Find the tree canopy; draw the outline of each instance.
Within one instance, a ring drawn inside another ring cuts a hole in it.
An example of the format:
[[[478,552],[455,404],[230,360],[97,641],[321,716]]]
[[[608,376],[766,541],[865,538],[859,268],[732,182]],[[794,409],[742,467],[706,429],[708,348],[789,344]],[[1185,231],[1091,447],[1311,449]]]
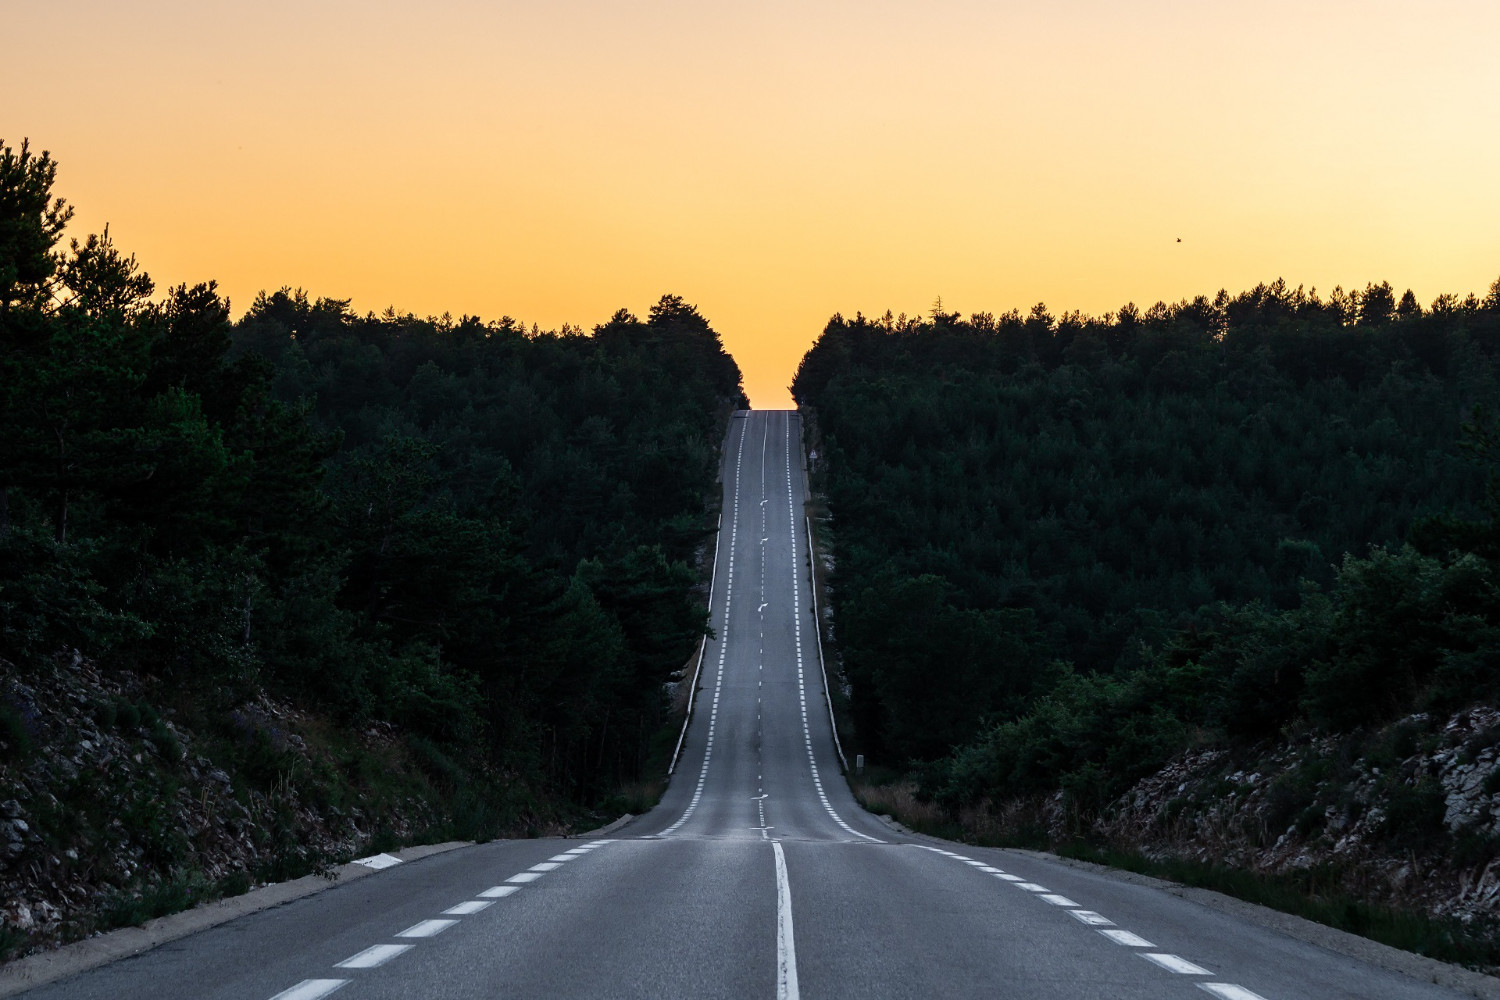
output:
[[[1203,733],[1257,739],[1293,722],[1341,727],[1496,687],[1485,630],[1500,622],[1490,601],[1485,467],[1463,446],[1476,406],[1494,412],[1499,401],[1500,281],[1485,298],[1442,296],[1426,309],[1385,283],[1325,298],[1280,281],[1250,290],[1092,317],[1035,307],[1029,314],[832,319],[797,371],[793,395],[808,411],[817,486],[827,493],[839,560],[833,582],[840,640],[861,740],[873,755],[893,763],[946,761],[929,785],[959,796],[1056,787],[1062,779],[1111,789]]]
[[[0,144],[0,519],[0,657],[18,666],[75,647],[111,669],[158,677],[197,718],[211,721],[263,688],[356,726],[383,719],[446,754],[582,803],[637,775],[665,716],[663,685],[706,630],[696,559],[712,531],[718,447],[729,408],[745,405],[738,370],[704,316],[677,296],[664,296],[643,321],[622,310],[593,330],[540,331],[509,319],[355,315],[347,302],[285,289],[258,297],[238,323],[213,282],[158,291],[142,267],[105,232],[61,244],[72,211],[51,193],[57,168],[49,156]]]

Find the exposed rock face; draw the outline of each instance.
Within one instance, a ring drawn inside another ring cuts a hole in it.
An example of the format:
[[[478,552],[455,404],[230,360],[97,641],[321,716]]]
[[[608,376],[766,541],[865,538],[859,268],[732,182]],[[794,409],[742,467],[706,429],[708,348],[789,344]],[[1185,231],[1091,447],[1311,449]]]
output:
[[[1155,857],[1179,857],[1272,873],[1319,867],[1351,892],[1368,899],[1463,919],[1500,916],[1500,710],[1477,706],[1444,720],[1416,714],[1375,732],[1234,750],[1219,748],[1190,751],[1136,785],[1093,822],[1093,833],[1107,841]],[[1061,800],[1055,800],[1047,818],[1054,832],[1062,832]]]
[[[364,802],[327,751],[311,750],[303,734],[316,722],[262,695],[233,709],[215,737],[203,737],[180,725],[166,708],[156,710],[140,678],[108,675],[83,657],[72,655],[34,666],[25,675],[0,660],[0,710],[8,721],[0,739],[0,959],[51,945],[141,913],[132,901],[174,885],[180,907],[204,896],[251,889],[256,883],[300,875],[351,856],[369,846],[377,809],[383,834],[396,840],[408,838],[433,820],[430,804],[415,798]],[[376,726],[363,740],[367,759],[376,759],[392,741],[388,729]]]

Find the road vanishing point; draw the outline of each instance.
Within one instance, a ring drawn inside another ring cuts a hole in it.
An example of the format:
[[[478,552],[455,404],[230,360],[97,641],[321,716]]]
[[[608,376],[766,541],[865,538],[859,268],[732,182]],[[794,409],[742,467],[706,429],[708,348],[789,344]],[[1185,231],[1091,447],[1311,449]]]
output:
[[[1469,995],[1381,967],[1144,881],[1031,853],[971,847],[899,832],[861,809],[843,781],[820,668],[804,510],[806,487],[798,415],[787,411],[745,411],[731,420],[723,455],[724,498],[709,611],[716,637],[704,647],[696,706],[671,783],[657,808],[601,838],[491,842],[437,854],[237,919],[23,994],[34,1000],[477,1000],[481,998],[759,998],[833,1000],[1004,998],[1008,1000],[1422,1000]]]

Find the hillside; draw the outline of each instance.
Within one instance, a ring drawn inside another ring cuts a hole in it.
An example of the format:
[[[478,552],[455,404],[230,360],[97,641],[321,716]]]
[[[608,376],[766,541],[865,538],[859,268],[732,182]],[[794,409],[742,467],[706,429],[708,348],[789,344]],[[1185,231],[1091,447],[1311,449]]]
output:
[[[834,621],[858,746],[883,773],[910,777],[919,801],[989,837],[1084,839],[1158,853],[1180,852],[1196,836],[1128,804],[1139,782],[1165,785],[1173,767],[1193,772],[1167,812],[1192,808],[1226,818],[1235,808],[1232,776],[1317,745],[1334,762],[1290,768],[1271,818],[1229,823],[1244,842],[1213,848],[1224,864],[1250,857],[1284,832],[1302,846],[1358,823],[1371,858],[1413,849],[1467,859],[1449,881],[1479,876],[1500,853],[1484,807],[1450,811],[1440,750],[1489,761],[1498,735],[1490,726],[1457,739],[1448,720],[1500,701],[1500,604],[1495,586],[1500,499],[1494,480],[1500,386],[1500,281],[1484,299],[1443,296],[1426,308],[1384,284],[1327,298],[1282,283],[1103,317],[1030,315],[832,320],[800,366],[793,393],[808,412],[815,487],[825,493],[835,566],[830,578]],[[1403,718],[1396,771],[1358,795],[1356,768]]]
[[[516,321],[355,315],[345,302],[284,291],[260,296],[238,323],[213,283],[159,290],[107,232],[61,244],[72,211],[52,194],[56,164],[23,148],[0,147],[0,492],[0,885],[7,901],[0,957],[411,840],[535,834],[652,794],[669,711],[666,687],[704,634],[701,551],[715,528],[717,447],[730,409],[744,405],[736,366],[705,319],[679,298],[665,295],[643,321],[622,310],[591,332],[526,329]]]

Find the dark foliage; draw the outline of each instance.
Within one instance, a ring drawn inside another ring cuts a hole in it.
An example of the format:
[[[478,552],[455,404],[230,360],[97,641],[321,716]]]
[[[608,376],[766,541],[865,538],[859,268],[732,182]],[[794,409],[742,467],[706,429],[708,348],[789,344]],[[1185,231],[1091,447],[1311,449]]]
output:
[[[470,766],[515,777],[543,791],[589,802],[639,773],[650,738],[663,721],[662,682],[687,659],[707,623],[693,596],[695,554],[711,530],[717,447],[728,408],[743,404],[738,371],[707,322],[679,297],[663,297],[644,322],[622,311],[592,333],[527,331],[514,321],[353,315],[346,302],[286,291],[260,296],[238,324],[212,283],[172,289],[158,300],[148,276],[103,233],[59,248],[70,210],[50,193],[56,169],[49,157],[0,145],[0,638],[0,656],[21,665],[73,646],[110,668],[158,678],[204,718],[232,718],[231,708],[262,687],[352,723],[395,722],[455,788]],[[487,806],[468,802],[463,822],[478,823]],[[6,715],[7,753],[23,746]]]
[[[816,476],[832,510],[840,555],[834,583],[843,653],[863,747],[890,762],[926,761],[924,789],[951,801],[1067,789],[1078,806],[1094,806],[1186,746],[1202,740],[1258,740],[1299,724],[1337,731],[1500,693],[1500,605],[1495,598],[1496,490],[1485,482],[1495,434],[1471,414],[1499,400],[1500,281],[1485,299],[1441,297],[1427,311],[1382,285],[1328,299],[1282,284],[1091,319],[1077,314],[933,315],[929,320],[834,318],[802,363],[792,391],[811,413]]]

